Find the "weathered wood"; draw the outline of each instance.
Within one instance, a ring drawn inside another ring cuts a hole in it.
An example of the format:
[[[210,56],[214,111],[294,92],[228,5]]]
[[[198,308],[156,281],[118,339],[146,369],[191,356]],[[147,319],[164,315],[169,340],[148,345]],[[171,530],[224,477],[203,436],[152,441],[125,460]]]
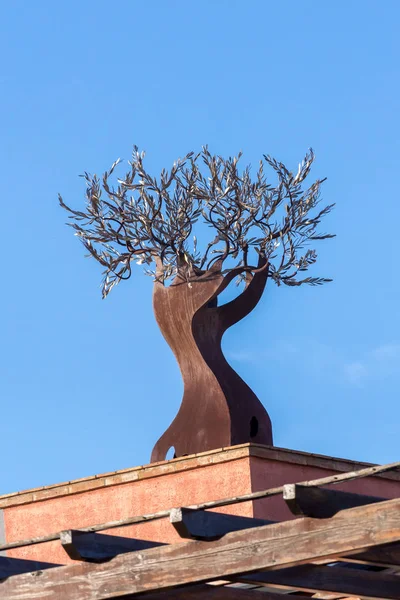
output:
[[[364,477],[368,477],[378,475],[400,468],[400,461],[382,465],[371,466],[361,470],[348,472],[308,481],[299,482],[298,485],[311,486],[320,486],[350,481]],[[194,510],[204,510],[232,505],[264,498],[276,496],[282,494],[284,486],[277,487],[223,499],[210,501],[185,507]],[[90,532],[98,532],[164,518],[168,518],[172,509],[169,509],[157,512],[134,516],[124,519],[112,521],[94,525],[80,529],[81,531]],[[0,552],[6,550],[58,540],[59,538],[59,531],[58,532],[42,536],[0,544]]]
[[[354,556],[347,556],[342,560],[348,562],[386,567],[395,567],[400,566],[400,545],[396,543],[397,544],[390,544],[370,549]]]
[[[65,530],[60,533],[60,540],[63,547],[71,559],[93,562],[100,562],[114,557],[120,554],[157,547],[164,544],[156,542],[95,533],[89,533],[78,530]]]
[[[318,487],[310,487],[299,484],[287,484],[283,486],[283,498],[292,513],[297,516],[306,516],[316,518],[327,518],[331,517],[341,510],[370,504],[382,501],[384,498],[361,495],[353,493]]]
[[[313,600],[317,599],[318,600],[363,600],[358,596],[349,596],[343,597],[343,595],[342,594],[338,594],[321,592],[317,592],[317,593],[312,595],[311,597]],[[298,597],[296,593],[296,598]],[[282,598],[278,600],[283,600]]]
[[[357,553],[380,544],[400,541],[400,498],[340,512],[330,519],[319,520],[306,518],[229,533],[217,541],[180,543],[147,550],[120,555],[106,563],[96,564],[84,563],[43,571],[40,576],[18,575],[0,584],[0,598],[7,600],[103,600],[115,598],[125,598],[130,595],[204,582],[262,570],[283,568],[320,560],[334,560],[338,556]]]
[[[295,588],[305,592],[333,592],[343,595],[358,595],[364,598],[396,600],[400,600],[400,577],[379,572],[369,571],[364,569],[312,565],[257,573],[232,578],[231,580],[260,585],[275,585],[281,588]]]
[[[31,560],[20,559],[2,556],[0,556],[0,579],[4,579],[16,575],[26,573],[52,568],[60,566],[61,565],[56,564]]]
[[[146,600],[283,600],[287,597],[279,593],[258,591],[253,589],[246,589],[234,587],[216,586],[206,584],[197,586],[186,586],[182,588],[152,593],[141,596],[136,595],[124,598],[127,600],[137,600],[141,599]],[[308,596],[296,595],[294,600],[310,600]]]
[[[187,539],[208,540],[217,539],[229,532],[252,528],[272,523],[266,520],[207,511],[196,511],[184,508],[176,508],[171,511],[170,516],[170,522],[181,537]]]

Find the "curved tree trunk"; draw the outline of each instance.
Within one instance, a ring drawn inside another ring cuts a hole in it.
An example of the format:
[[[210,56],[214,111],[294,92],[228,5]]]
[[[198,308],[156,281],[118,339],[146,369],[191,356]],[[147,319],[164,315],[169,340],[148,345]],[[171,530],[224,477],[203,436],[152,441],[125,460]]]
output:
[[[253,392],[226,361],[221,348],[222,336],[229,327],[249,313],[257,303],[263,292],[267,277],[267,273],[257,273],[243,293],[233,301],[221,307],[217,307],[217,295],[227,286],[227,278],[218,273],[209,272],[187,282],[177,279],[168,287],[156,282],[153,297],[154,310],[157,322],[167,342],[174,353],[180,367],[184,384],[184,396],[178,413],[171,425],[156,443],[151,456],[152,462],[165,460],[169,449],[174,447],[175,457],[252,441],[263,444],[272,445],[272,429],[268,414]]]

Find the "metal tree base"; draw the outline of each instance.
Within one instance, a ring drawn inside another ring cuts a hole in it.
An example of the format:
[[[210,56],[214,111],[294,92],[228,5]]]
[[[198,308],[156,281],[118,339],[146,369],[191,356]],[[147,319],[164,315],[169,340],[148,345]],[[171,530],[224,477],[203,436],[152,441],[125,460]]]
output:
[[[252,391],[227,362],[222,352],[221,341],[226,330],[247,315],[255,307],[263,292],[267,278],[267,270],[256,273],[245,290],[234,300],[222,306],[217,306],[217,297],[233,278],[233,274],[225,277],[218,271],[211,270],[187,282],[178,277],[169,287],[156,282],[153,297],[154,310],[157,322],[165,338],[175,355],[183,377],[184,391],[182,403],[175,419],[155,445],[151,457],[151,462],[163,461],[172,447],[176,457],[248,442],[272,445],[272,427],[267,411]]]

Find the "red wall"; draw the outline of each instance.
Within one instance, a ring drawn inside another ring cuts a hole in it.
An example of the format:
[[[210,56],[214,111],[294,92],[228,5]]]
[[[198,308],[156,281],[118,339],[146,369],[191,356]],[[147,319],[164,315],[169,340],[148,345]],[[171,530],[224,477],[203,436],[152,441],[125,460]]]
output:
[[[350,471],[362,468],[363,464],[282,449],[246,445],[219,450],[147,466],[94,477],[58,485],[0,497],[0,507],[3,511],[6,542],[14,541],[58,532],[65,529],[74,529],[177,507],[244,494],[281,485],[323,477],[339,472]],[[266,499],[229,506],[220,510],[230,513],[279,520],[293,518],[280,496]],[[123,528],[110,530],[106,533],[170,543],[181,541],[166,518]],[[383,477],[354,481],[337,487],[367,494],[391,498],[400,496],[400,476],[394,474]],[[7,551],[8,556],[62,564],[71,562],[60,544],[56,541]]]

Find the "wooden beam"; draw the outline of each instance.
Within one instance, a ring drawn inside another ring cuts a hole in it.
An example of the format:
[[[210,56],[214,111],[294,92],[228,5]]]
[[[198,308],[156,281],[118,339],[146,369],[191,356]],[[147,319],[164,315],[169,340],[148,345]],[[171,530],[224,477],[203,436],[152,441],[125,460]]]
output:
[[[120,554],[157,547],[164,544],[156,542],[128,538],[110,535],[84,532],[77,530],[65,530],[60,533],[60,540],[63,547],[71,559],[76,560],[94,562],[100,562],[114,557]]]
[[[229,533],[219,540],[210,542],[199,541],[174,544],[120,555],[106,563],[97,564],[83,563],[61,567],[41,572],[40,576],[17,575],[0,584],[0,599],[11,600],[106,600],[181,586],[200,583],[263,570],[284,568],[319,560],[335,560],[337,556],[356,553],[381,544],[400,541],[400,498],[340,512],[330,519],[319,520],[306,518]]]
[[[335,566],[323,566],[311,565],[275,571],[269,571],[232,578],[232,581],[237,581],[259,585],[274,585],[280,588],[295,588],[305,592],[331,592],[343,595],[358,595],[364,598],[386,600],[400,600],[400,577],[393,575],[387,575],[383,572],[376,572],[363,569],[339,567]]]
[[[328,593],[320,592],[322,593],[317,593],[312,595],[311,597],[312,599],[323,600],[363,600],[358,596],[349,596],[343,597],[343,595],[339,594]],[[278,600],[283,600],[282,598]],[[310,596],[309,599],[310,600]]]
[[[328,518],[334,516],[338,511],[379,502],[385,500],[382,498],[369,496],[319,487],[309,487],[298,484],[285,484],[283,487],[283,497],[287,505],[293,514],[297,516],[306,516],[316,518]]]
[[[400,545],[396,543],[397,544],[390,544],[382,546],[378,548],[373,548],[359,554],[352,556],[347,556],[342,559],[338,557],[338,561],[342,560],[346,562],[363,564],[374,565],[384,567],[396,567],[400,566]]]
[[[58,567],[61,565],[56,564],[31,560],[20,559],[2,556],[0,556],[0,579],[4,579],[12,576],[20,574],[33,572],[56,567]]]
[[[279,593],[258,591],[253,589],[246,589],[229,586],[215,586],[206,584],[199,586],[191,586],[147,594],[143,596],[143,600],[283,600],[288,597]],[[296,595],[294,600],[310,600],[309,596]],[[139,596],[135,595],[126,598],[125,600],[139,600]]]
[[[217,539],[229,532],[252,528],[272,523],[272,521],[268,521],[261,519],[207,511],[197,511],[185,508],[177,508],[171,510],[170,517],[170,522],[181,537],[187,539],[208,540]]]

